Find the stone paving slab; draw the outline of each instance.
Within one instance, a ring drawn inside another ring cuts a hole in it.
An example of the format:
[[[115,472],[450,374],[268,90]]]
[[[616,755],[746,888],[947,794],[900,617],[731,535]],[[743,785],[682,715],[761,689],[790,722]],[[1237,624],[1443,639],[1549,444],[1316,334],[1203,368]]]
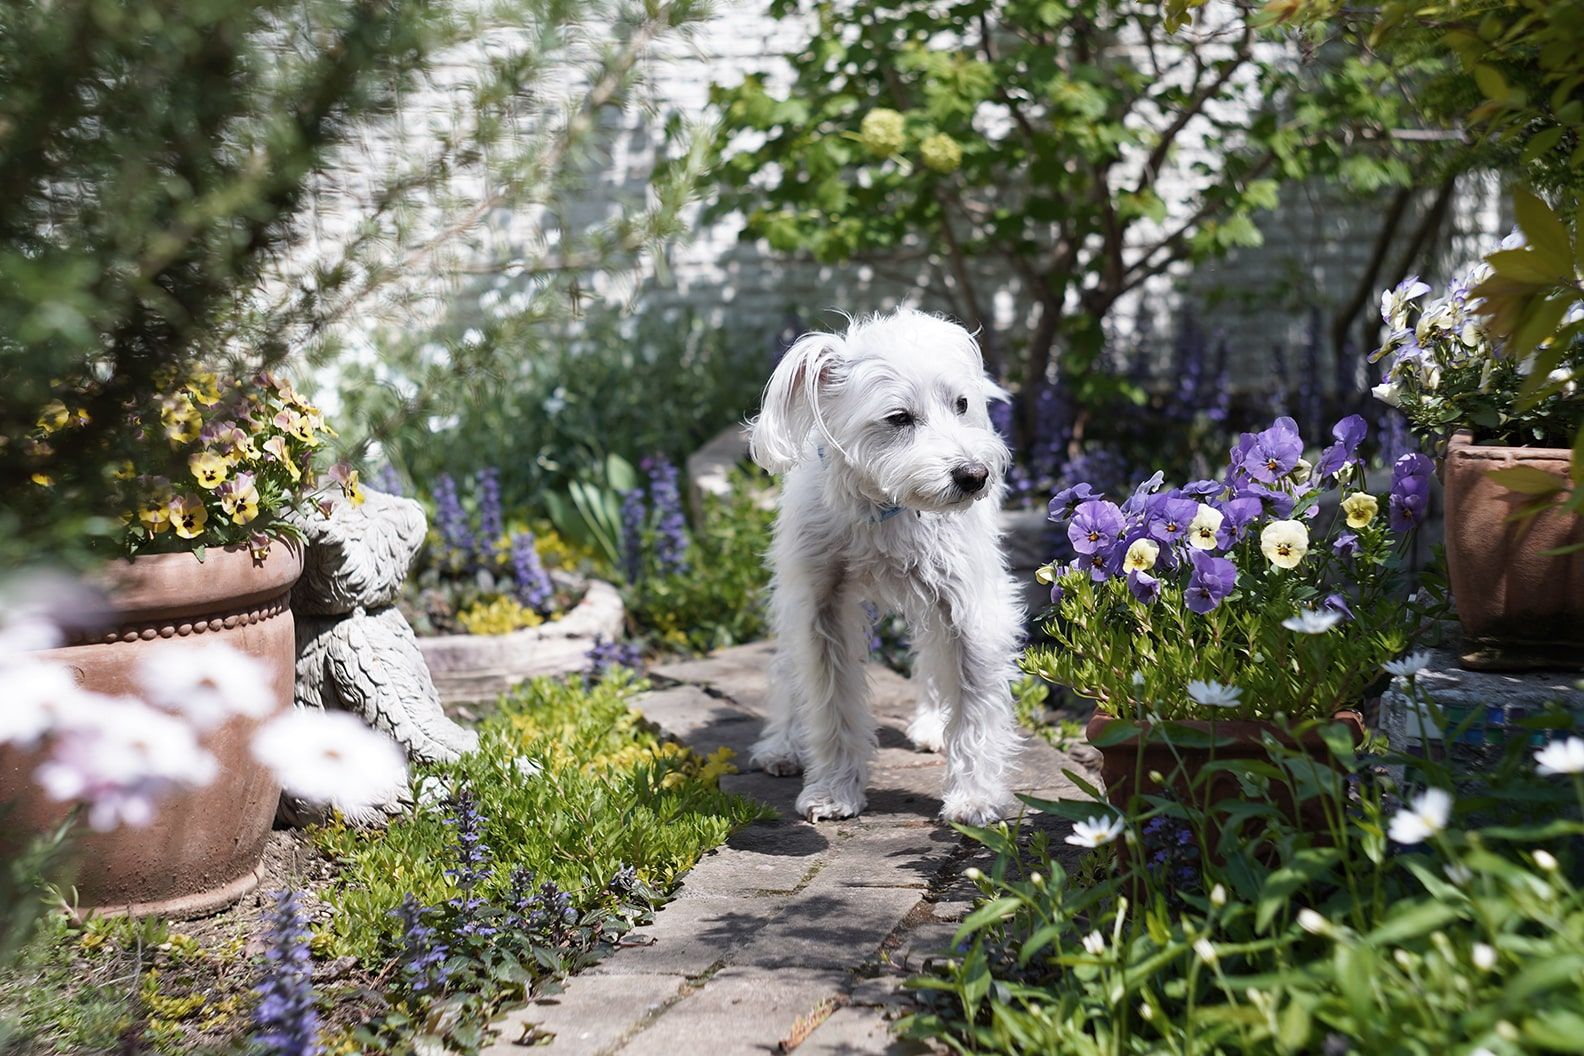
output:
[[[676,898],[601,963],[566,982],[566,993],[540,999],[504,1018],[489,1054],[528,1053],[517,1041],[527,1036],[547,1056],[653,1056],[707,1052],[709,1056],[795,1051],[808,1056],[904,1056],[926,1050],[892,1038],[887,1021],[906,1006],[901,983],[922,968],[927,957],[947,949],[976,892],[961,871],[989,856],[937,818],[945,766],[940,756],[914,751],[904,735],[914,704],[914,687],[887,668],[870,671],[881,744],[869,784],[869,806],[859,818],[811,825],[794,812],[801,781],[752,771],[723,777],[721,787],[770,805],[778,817],[746,827],[701,861],[684,879]],[[730,746],[742,766],[761,725],[773,646],[759,643],[653,669],[659,687],[636,705],[660,729],[703,752]],[[1022,757],[1019,790],[1052,799],[1080,795],[1061,771],[1085,769],[1040,740],[1031,739]],[[1056,844],[1054,819],[1040,818]]]

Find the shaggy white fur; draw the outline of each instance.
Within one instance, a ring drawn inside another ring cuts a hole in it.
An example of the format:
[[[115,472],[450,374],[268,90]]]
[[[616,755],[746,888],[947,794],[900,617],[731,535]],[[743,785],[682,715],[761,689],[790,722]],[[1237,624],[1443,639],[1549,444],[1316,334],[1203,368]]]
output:
[[[785,475],[774,539],[771,614],[778,647],[772,679],[771,718],[751,760],[773,775],[806,774],[797,809],[811,820],[851,817],[864,810],[869,763],[877,742],[864,669],[868,646],[863,601],[904,615],[914,641],[918,709],[907,733],[917,748],[946,754],[943,818],[981,825],[1012,810],[1009,779],[1018,745],[1009,691],[1023,615],[999,542],[997,520],[1010,453],[989,422],[987,400],[1008,398],[986,375],[974,336],[945,319],[906,309],[853,322],[845,334],[808,333],[790,348],[767,386],[760,415],[752,424],[752,456],[764,469]]]

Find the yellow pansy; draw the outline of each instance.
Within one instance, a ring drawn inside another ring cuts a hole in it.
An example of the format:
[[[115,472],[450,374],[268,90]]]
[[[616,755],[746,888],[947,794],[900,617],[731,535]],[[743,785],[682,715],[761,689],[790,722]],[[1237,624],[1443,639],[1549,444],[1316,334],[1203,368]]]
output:
[[[222,503],[234,524],[243,525],[250,523],[258,516],[260,497],[255,487],[249,487],[228,495],[222,499]]]
[[[219,402],[221,397],[216,376],[212,373],[201,372],[194,375],[183,388],[204,406],[213,406]]]
[[[61,400],[55,399],[46,404],[42,409],[36,426],[47,434],[56,431],[65,426],[70,417],[69,411]]]
[[[192,454],[189,459],[189,468],[200,486],[207,490],[212,490],[225,481],[228,473],[228,462],[223,458],[210,450]]]
[[[1369,493],[1359,492],[1348,496],[1341,503],[1341,508],[1346,516],[1346,522],[1350,528],[1358,529],[1366,526],[1374,519],[1378,512],[1379,504],[1377,498]]]
[[[142,501],[138,510],[138,519],[151,536],[160,534],[170,526],[171,511],[169,507],[170,497],[167,492],[156,492],[151,494]]]
[[[181,494],[173,498],[168,505],[170,524],[177,535],[184,539],[193,539],[203,533],[207,520],[207,512],[202,501],[198,497],[186,494]]]
[[[202,427],[202,417],[185,397],[177,396],[167,398],[163,401],[161,419],[167,436],[174,444],[185,444],[197,439]]]
[[[1280,568],[1289,569],[1296,567],[1308,551],[1309,535],[1306,525],[1296,520],[1279,520],[1266,525],[1260,536],[1261,550],[1270,562]]]
[[[275,436],[267,440],[263,446],[263,452],[274,461],[280,462],[286,469],[294,482],[300,480],[301,472],[292,460],[284,437]]]
[[[1157,561],[1160,548],[1158,543],[1147,539],[1137,539],[1129,547],[1124,558],[1124,569],[1129,572],[1143,572],[1153,568]]]

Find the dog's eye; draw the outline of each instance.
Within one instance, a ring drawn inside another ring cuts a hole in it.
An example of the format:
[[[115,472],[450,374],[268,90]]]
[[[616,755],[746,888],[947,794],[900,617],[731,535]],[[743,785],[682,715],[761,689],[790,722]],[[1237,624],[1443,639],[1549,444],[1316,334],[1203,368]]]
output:
[[[895,427],[900,428],[911,426],[914,422],[914,417],[909,411],[900,411],[889,415],[884,419],[887,423]]]
[[[968,399],[964,396],[959,396],[956,401],[955,407],[957,415],[965,415],[968,410]]]

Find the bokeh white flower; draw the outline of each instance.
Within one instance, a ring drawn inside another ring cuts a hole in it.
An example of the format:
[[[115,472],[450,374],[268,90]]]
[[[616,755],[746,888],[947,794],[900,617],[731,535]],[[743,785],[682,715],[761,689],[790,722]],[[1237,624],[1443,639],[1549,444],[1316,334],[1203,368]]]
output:
[[[1553,741],[1534,754],[1537,772],[1542,775],[1547,776],[1584,773],[1584,738],[1569,737],[1564,740]]]
[[[1395,675],[1400,678],[1411,678],[1430,666],[1430,653],[1422,651],[1386,661],[1385,667],[1387,675]]]
[[[263,718],[276,706],[268,669],[261,662],[222,642],[170,644],[146,650],[137,667],[137,678],[144,697],[152,705],[186,716],[198,729],[208,730],[236,716]]]
[[[1231,708],[1239,705],[1241,700],[1241,688],[1225,685],[1217,681],[1190,680],[1187,685],[1187,694],[1192,701],[1202,706]]]
[[[1082,942],[1085,950],[1093,956],[1099,956],[1103,954],[1106,948],[1106,943],[1102,934],[1097,930],[1091,932],[1083,938]]]
[[[1342,618],[1342,614],[1334,610],[1323,610],[1305,609],[1282,621],[1282,627],[1297,633],[1316,635],[1326,633],[1333,629]]]
[[[314,803],[329,806],[352,816],[392,803],[407,782],[404,754],[390,738],[366,726],[358,716],[345,712],[294,709],[261,725],[251,742],[254,755],[271,770],[290,793]]]
[[[1453,801],[1450,792],[1437,788],[1430,788],[1413,799],[1410,804],[1397,812],[1390,821],[1387,832],[1391,840],[1406,845],[1418,844],[1445,830],[1449,820]]]

